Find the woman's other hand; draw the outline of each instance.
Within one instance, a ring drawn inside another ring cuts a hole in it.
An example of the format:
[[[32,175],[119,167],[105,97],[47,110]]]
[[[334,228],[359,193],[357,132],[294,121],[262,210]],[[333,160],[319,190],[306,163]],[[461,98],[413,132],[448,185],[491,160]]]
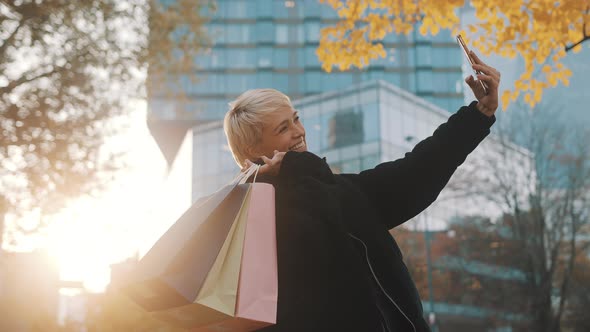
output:
[[[286,153],[287,152],[279,152],[278,150],[274,150],[274,154],[272,159],[265,156],[261,157],[265,164],[266,165],[261,166],[259,172],[261,174],[267,174],[275,176],[279,174],[280,167],[283,159]]]
[[[258,172],[260,174],[266,174],[275,176],[279,174],[280,169],[282,161],[286,153],[287,152],[279,152],[278,150],[274,150],[274,154],[272,159],[265,156],[262,156],[261,158],[265,164],[261,166]],[[249,160],[245,160],[245,167],[241,169],[243,171],[247,170],[254,163]]]

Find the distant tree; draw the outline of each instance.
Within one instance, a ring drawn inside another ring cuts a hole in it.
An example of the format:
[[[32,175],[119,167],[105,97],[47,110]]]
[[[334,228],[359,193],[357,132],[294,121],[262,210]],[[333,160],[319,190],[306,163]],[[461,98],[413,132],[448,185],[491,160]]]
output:
[[[522,95],[525,101],[532,107],[540,102],[544,89],[555,86],[560,82],[567,85],[572,72],[560,62],[569,51],[577,52],[581,50],[581,44],[590,39],[590,0],[544,1],[518,0],[470,0],[479,22],[471,25],[462,33],[467,39],[472,39],[475,47],[484,54],[496,54],[512,58],[521,55],[525,63],[525,71],[515,83],[513,89],[504,91],[502,98],[504,107]],[[325,71],[329,71],[335,66],[344,71],[352,66],[363,67],[369,64],[371,60],[387,56],[381,40],[390,33],[408,34],[417,26],[422,35],[430,34],[435,35],[442,29],[449,29],[458,34],[460,21],[457,12],[469,2],[462,0],[443,1],[435,0],[319,0],[328,4],[337,11],[341,21],[332,26],[322,29],[320,43],[317,53]],[[540,76],[533,75],[540,71]]]
[[[98,190],[105,181],[105,175],[120,167],[119,159],[102,149],[103,141],[118,131],[112,119],[125,114],[130,98],[146,98],[145,80],[146,72],[153,77],[147,91],[175,91],[175,82],[164,78],[169,72],[192,74],[195,68],[194,57],[206,47],[208,41],[203,29],[207,11],[214,8],[211,1],[103,0],[74,1],[64,0],[0,0],[0,234],[4,233],[5,216],[9,214],[18,215],[36,208],[45,216],[63,207],[67,200]],[[40,225],[24,227],[17,223],[16,232],[35,232]]]
[[[590,305],[590,260],[588,255],[581,254],[577,257],[575,265],[576,267],[571,279],[571,286],[569,289],[570,294],[564,315],[564,330],[566,328],[574,332],[584,332],[590,330],[590,318],[587,312],[588,308]]]
[[[428,314],[430,309],[429,304],[431,290],[434,303],[442,303],[459,308],[479,308],[487,311],[486,316],[476,320],[464,320],[437,315],[436,324],[440,330],[490,330],[510,325],[514,331],[528,331],[528,321],[520,317],[530,317],[530,310],[527,306],[529,297],[528,289],[521,275],[511,276],[501,275],[507,271],[522,271],[522,257],[516,250],[518,242],[502,236],[502,222],[492,223],[489,218],[474,216],[465,216],[454,220],[445,231],[437,231],[433,232],[411,231],[403,228],[395,231],[395,238],[406,255],[405,261],[415,281],[424,304],[424,310]],[[430,238],[430,253],[432,264],[430,268],[432,290],[429,289],[426,253],[426,237]],[[458,310],[454,315],[461,317],[470,313]],[[434,306],[434,313],[440,312],[441,308]],[[509,315],[519,318],[510,320]],[[496,271],[496,275],[490,275],[492,271]]]
[[[500,144],[484,158],[479,159],[476,169],[487,169],[488,181],[473,181],[470,190],[472,194],[486,197],[495,203],[508,217],[502,223],[517,246],[514,250],[520,257],[527,284],[534,331],[560,331],[565,311],[572,292],[572,279],[576,272],[578,256],[589,254],[590,242],[590,149],[587,144],[590,140],[590,132],[584,127],[564,123],[561,112],[545,107],[538,107],[533,113],[530,109],[522,109],[513,121],[500,123],[496,129]],[[514,148],[515,141],[532,153],[532,163],[521,163],[510,158],[515,154],[508,153]]]

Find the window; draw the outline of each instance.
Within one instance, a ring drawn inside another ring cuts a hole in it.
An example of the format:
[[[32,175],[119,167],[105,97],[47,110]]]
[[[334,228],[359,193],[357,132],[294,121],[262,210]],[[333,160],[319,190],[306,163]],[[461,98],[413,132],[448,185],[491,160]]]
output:
[[[306,141],[308,145],[308,149],[311,151],[320,151],[320,134],[321,130],[319,113],[311,116],[306,116],[306,111],[302,109],[303,120],[302,120],[306,130]]]
[[[394,72],[388,72],[384,75],[386,81],[396,86],[400,87],[401,85],[401,80],[400,73]]]
[[[384,80],[385,78],[385,73],[381,70],[373,70],[369,71],[369,78],[372,80]]]
[[[274,40],[274,27],[272,23],[273,22],[257,22],[256,27],[256,38],[257,42],[262,43],[272,43]]]
[[[364,139],[364,121],[363,114],[357,110],[350,109],[348,110],[343,110],[332,114],[325,122],[323,127],[328,136],[327,143],[329,148],[336,148],[345,147],[362,143]],[[343,156],[343,158],[349,158],[353,157],[349,155],[347,156]],[[358,150],[356,154],[357,156],[360,152]]]
[[[297,58],[296,59],[297,67],[301,68],[305,67],[306,60],[305,57],[305,49],[301,47],[299,47],[296,49],[291,51],[295,52]],[[298,75],[301,76],[303,75]]]
[[[319,22],[306,22],[305,27],[305,41],[309,43],[314,43],[319,42],[320,30],[320,26]]]
[[[406,67],[415,67],[416,65],[416,49],[412,47],[407,47],[406,49],[405,47],[405,52],[407,52],[407,56],[406,58],[407,62],[406,63]]]
[[[402,132],[402,136],[403,142],[407,142],[407,138],[412,138],[416,139],[415,134],[416,136],[416,124],[413,112],[408,109],[404,109],[401,113]],[[412,142],[411,145],[414,145],[418,142]]]
[[[432,40],[432,35],[429,33],[425,34],[427,35],[422,35],[416,27],[415,28],[413,31],[413,36],[416,41],[429,42],[433,41]]]
[[[307,93],[316,93],[320,92],[321,88],[321,75],[323,75],[319,72],[309,71],[304,74],[306,79],[304,91]]]
[[[305,0],[303,5],[302,3],[301,6],[304,7],[304,14],[306,18],[313,17],[320,17],[322,7],[324,7],[327,5],[319,3],[319,1],[315,0]]]
[[[226,64],[225,55],[226,57],[226,50],[217,48],[215,50],[214,48],[210,57],[210,68],[224,68]]]
[[[345,161],[347,162],[342,162],[341,166],[342,168],[342,173],[356,173],[360,172],[360,160],[358,159],[353,159],[355,160]]]
[[[289,79],[288,74],[278,73],[273,73],[273,83],[272,87],[277,90],[284,92],[288,92],[288,81],[289,83],[288,77]]]
[[[218,44],[223,44],[226,42],[225,37],[225,30],[226,26],[224,24],[212,23],[208,25],[207,30],[212,40],[213,40]]]
[[[446,58],[447,66],[452,67],[460,67],[462,66],[464,57],[461,50],[457,47],[452,47],[454,48],[444,48],[444,51],[446,55],[445,58]]]
[[[366,157],[362,158],[361,165],[361,170],[365,170],[368,169],[373,168],[379,164],[379,155],[377,154],[372,154],[374,155],[364,156]]]
[[[341,159],[344,160],[349,160],[357,158],[359,158],[361,152],[360,151],[360,145],[356,144],[357,145],[353,145],[345,147],[341,149],[340,150]]]
[[[227,68],[235,69],[238,68],[254,68],[256,65],[256,49],[228,49],[227,52],[228,59],[227,64]]]
[[[257,80],[256,84],[258,88],[267,88],[272,87],[272,73],[270,72],[258,72],[257,75]]]
[[[255,50],[257,50],[258,56],[258,62],[257,64],[259,68],[267,68],[272,66],[272,61],[273,49],[270,47],[259,47]]]
[[[305,61],[305,66],[308,67],[320,67],[319,62],[316,53],[316,47],[312,46],[306,46],[304,51]]]
[[[289,65],[289,51],[291,50],[284,48],[275,48],[273,51],[273,63],[274,67],[279,68],[287,68]]]
[[[347,73],[326,73],[321,76],[322,82],[321,81],[322,87],[322,91],[332,91],[341,89],[349,87],[352,83],[352,73],[345,72]]]
[[[446,30],[441,30],[437,35],[433,36],[430,37],[430,40],[437,43],[446,43],[453,42],[455,41],[453,37],[452,38],[451,33],[449,30],[445,29]]]
[[[416,66],[432,66],[431,46],[429,45],[417,45],[416,48],[416,55],[417,59]]]
[[[453,92],[455,88],[454,84],[453,86],[449,85],[449,81],[450,76],[454,73],[442,72],[432,72],[431,76],[432,80],[433,91],[438,93],[442,93]]]
[[[278,18],[288,18],[289,16],[289,11],[291,8],[286,7],[286,1],[282,0],[278,0],[270,1],[267,0],[267,6],[272,7],[273,9],[273,17]]]
[[[379,139],[379,110],[377,104],[373,103],[374,104],[368,104],[363,106],[363,113],[362,111],[363,118],[362,125],[363,123],[364,141],[371,141]]]
[[[246,18],[252,13],[248,11],[249,7],[255,6],[256,4],[249,1],[233,0],[228,0],[224,1],[218,1],[219,11],[224,10],[222,13],[224,18]]]
[[[226,84],[228,93],[239,94],[247,90],[249,85],[252,86],[254,85],[251,78],[248,76],[254,76],[250,74],[233,74],[231,75],[226,75]]]
[[[301,24],[293,24],[295,25],[290,25],[290,29],[293,30],[294,30],[295,43],[299,44],[303,44],[305,41],[305,35],[304,26]]]
[[[388,43],[396,43],[400,41],[401,37],[401,36],[392,31],[393,32],[388,33],[383,40],[383,42]]]
[[[322,18],[333,19],[337,19],[339,18],[337,12],[333,8],[326,4],[322,4],[321,9],[321,16]]]
[[[273,7],[269,2],[268,0],[257,0],[257,7],[256,9],[258,18],[259,17],[273,17]],[[252,1],[247,1],[250,2],[254,2]]]
[[[226,39],[227,43],[238,44],[251,43],[255,41],[251,38],[252,32],[251,34],[252,25],[248,24],[228,24],[226,30]]]
[[[433,75],[432,71],[426,70],[420,70],[418,71],[417,72],[417,87],[418,92],[432,92],[433,90]]]
[[[275,27],[275,42],[278,44],[284,44],[288,43],[288,26],[285,24],[276,24]]]
[[[221,87],[220,80],[223,76],[219,74],[210,73],[205,76],[197,78],[199,79],[195,86],[194,92],[208,94],[221,93]]]
[[[432,48],[432,63],[433,67],[443,67],[443,68],[448,66],[447,59],[446,48]]]

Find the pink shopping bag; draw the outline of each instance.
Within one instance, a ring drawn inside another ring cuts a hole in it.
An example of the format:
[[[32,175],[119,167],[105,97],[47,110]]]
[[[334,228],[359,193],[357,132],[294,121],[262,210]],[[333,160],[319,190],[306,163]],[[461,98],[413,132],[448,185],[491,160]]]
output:
[[[269,184],[253,184],[250,201],[239,281],[239,285],[235,317],[210,326],[194,329],[195,332],[214,331],[252,331],[276,323],[278,291],[278,278],[276,244],[276,230],[274,210],[275,203],[274,198],[274,187]]]
[[[243,332],[256,330],[269,325],[276,324],[278,289],[278,282],[275,215],[274,187],[269,184],[255,183],[242,186],[250,186],[244,206],[245,207],[236,221],[236,230],[240,222],[245,222],[241,246],[241,259],[237,262],[239,269],[234,266],[224,271],[240,271],[236,275],[238,283],[233,287],[235,308],[229,312],[215,305],[215,301],[196,301],[192,304],[182,306],[154,313],[154,317],[167,322],[173,326],[185,328],[194,331],[228,331]],[[226,289],[223,285],[219,291],[219,303],[231,296],[232,289]],[[212,288],[209,279],[207,288]],[[218,257],[216,262],[223,258]],[[237,241],[234,235],[233,241]]]

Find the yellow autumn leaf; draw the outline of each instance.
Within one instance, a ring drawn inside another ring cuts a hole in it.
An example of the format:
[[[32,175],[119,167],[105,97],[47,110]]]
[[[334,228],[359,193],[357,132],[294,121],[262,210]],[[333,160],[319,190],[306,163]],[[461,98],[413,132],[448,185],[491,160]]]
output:
[[[511,92],[507,90],[505,90],[502,94],[501,100],[502,104],[502,108],[505,109],[506,109],[507,105],[509,105],[510,102]]]
[[[524,96],[524,101],[528,104],[530,105],[532,100],[531,97],[531,93],[526,93]]]

